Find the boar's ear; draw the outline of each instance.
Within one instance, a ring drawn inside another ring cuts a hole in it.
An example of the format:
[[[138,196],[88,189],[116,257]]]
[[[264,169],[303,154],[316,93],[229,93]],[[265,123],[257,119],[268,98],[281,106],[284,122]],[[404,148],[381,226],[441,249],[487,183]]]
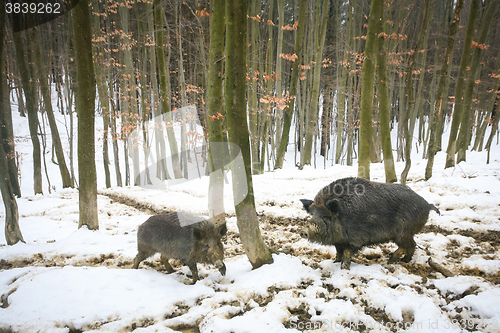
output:
[[[314,202],[312,200],[304,199],[300,199],[300,201],[301,201],[303,205],[305,210],[309,213],[310,212],[309,209],[310,205]]]
[[[325,205],[332,213],[337,214],[339,214],[338,213],[340,209],[338,200],[334,199],[330,199],[332,200],[328,200]]]
[[[224,236],[226,234],[227,230],[227,228],[226,223],[224,223],[219,226],[218,227],[219,232],[221,236]]]

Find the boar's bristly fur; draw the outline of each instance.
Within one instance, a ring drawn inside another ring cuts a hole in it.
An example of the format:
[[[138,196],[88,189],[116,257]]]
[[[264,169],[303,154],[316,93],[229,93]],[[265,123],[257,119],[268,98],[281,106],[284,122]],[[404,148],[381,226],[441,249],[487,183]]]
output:
[[[161,253],[161,261],[169,273],[175,272],[167,260],[171,259],[177,259],[185,263],[191,269],[194,284],[198,279],[197,262],[212,264],[219,270],[222,275],[225,275],[226,269],[223,259],[224,255],[223,245],[221,239],[227,231],[225,223],[217,226],[209,220],[205,220],[193,214],[183,212],[173,213],[152,216],[138,228],[137,238],[138,242],[138,253],[134,260],[133,268],[137,269],[141,261],[157,253]]]
[[[344,178],[333,182],[318,192],[314,200],[300,199],[305,209],[312,217],[301,232],[301,236],[313,242],[335,246],[337,251],[336,261],[341,263],[342,268],[349,269],[352,255],[364,246],[394,241],[399,247],[390,258],[389,264],[401,260],[408,263],[411,259],[416,245],[413,236],[421,230],[427,221],[430,209],[434,210],[439,213],[438,209],[408,187],[400,184],[390,184],[373,182],[359,178]]]

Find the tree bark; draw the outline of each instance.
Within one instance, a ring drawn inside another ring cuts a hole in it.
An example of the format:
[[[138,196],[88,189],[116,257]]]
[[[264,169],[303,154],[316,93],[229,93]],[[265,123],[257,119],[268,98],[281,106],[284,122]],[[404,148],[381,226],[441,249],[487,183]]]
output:
[[[447,151],[447,155],[445,168],[451,167],[455,165],[456,141],[462,115],[464,111],[463,89],[467,67],[469,66],[470,53],[476,18],[479,5],[479,0],[472,0],[470,5],[469,16],[466,31],[463,50],[459,68],[458,75],[455,86],[455,105],[453,113],[453,117]],[[468,109],[467,114],[468,116]]]
[[[415,98],[413,92],[413,73],[416,63],[417,55],[418,55],[425,38],[428,36],[427,32],[430,19],[429,7],[430,9],[430,1],[426,0],[421,29],[419,33],[417,41],[410,58],[410,62],[406,76],[407,82],[406,86],[407,106],[403,116],[404,119],[402,120],[404,131],[405,147],[404,151],[405,167],[401,175],[401,183],[406,185],[407,176],[411,166],[411,150],[415,120],[417,114],[415,106]]]
[[[21,80],[26,100],[26,106],[28,117],[29,130],[33,148],[33,162],[34,184],[34,194],[43,194],[42,185],[41,160],[41,156],[40,141],[38,135],[38,124],[39,126],[36,98],[35,94],[36,94],[34,86],[29,77],[28,68],[25,59],[26,58],[24,44],[23,46],[22,36],[23,32],[20,31],[13,34],[16,51],[17,63],[21,76]],[[18,20],[14,20],[15,25]]]
[[[248,96],[249,130],[251,146],[252,168],[252,174],[259,174],[260,159],[259,150],[260,137],[259,134],[259,123],[258,125],[259,114],[257,93],[258,87],[257,83],[258,76],[259,56],[259,52],[262,46],[258,41],[259,33],[259,21],[253,18],[259,17],[261,2],[260,0],[250,0],[250,20],[249,42],[251,49],[250,62],[248,66],[249,75]]]
[[[24,242],[18,223],[19,217],[17,203],[14,194],[10,172],[9,163],[10,158],[7,154],[12,150],[4,150],[5,142],[1,142],[6,139],[13,142],[14,140],[12,131],[8,131],[8,124],[6,112],[10,111],[10,107],[5,104],[9,103],[9,99],[4,99],[5,94],[6,70],[4,61],[5,53],[4,55],[5,26],[6,18],[4,1],[0,5],[0,79],[5,82],[0,83],[0,125],[2,125],[0,140],[0,191],[5,208],[5,238],[8,245],[13,245],[20,241]],[[12,123],[9,128],[12,129]]]
[[[35,54],[34,58],[35,62],[36,73],[38,74],[38,79],[43,100],[45,105],[45,109],[49,123],[53,144],[57,158],[58,164],[62,179],[63,188],[73,187],[74,185],[65,161],[63,149],[52,106],[50,95],[50,88],[47,81],[48,77],[45,69],[46,65],[46,62],[40,49],[39,37],[37,31],[37,27],[31,29],[30,46]]]
[[[457,163],[459,163],[466,160],[466,151],[468,146],[469,130],[470,128],[469,123],[471,114],[472,98],[476,79],[478,76],[480,71],[479,67],[482,53],[481,45],[486,42],[487,33],[488,33],[494,13],[497,11],[498,5],[493,5],[494,1],[489,1],[489,5],[484,10],[484,14],[481,20],[481,28],[479,37],[477,42],[480,46],[475,48],[471,61],[470,69],[466,86],[464,98],[464,105],[460,121],[460,131],[458,136],[457,155]]]
[[[165,120],[167,128],[167,137],[168,137],[171,154],[171,160],[175,178],[182,178],[182,171],[180,165],[178,149],[174,132],[172,127],[173,123],[170,107],[168,100],[168,80],[166,66],[163,41],[163,28],[162,11],[161,0],[154,0],[154,13],[156,29],[155,36],[157,60],[160,82],[160,98],[162,106],[162,112],[165,117]]]
[[[387,43],[383,34],[379,34],[383,31],[382,28],[378,35],[378,50],[376,62],[377,66],[377,86],[379,105],[379,112],[380,130],[382,146],[386,180],[387,183],[397,182],[397,179],[395,169],[390,132],[390,116],[388,96],[387,71],[386,65],[387,55]],[[376,9],[375,17],[380,17],[384,21],[383,7],[378,6]]]
[[[8,169],[12,190],[15,196],[21,197],[21,192],[18,179],[18,167],[16,163],[16,154],[14,136],[13,132],[12,113],[10,102],[9,89],[7,78],[7,73],[5,65],[5,59],[4,55],[0,55],[0,82],[2,94],[0,97],[0,145],[4,150],[7,157]],[[0,25],[0,42],[4,41],[3,33],[4,25]],[[4,51],[0,48],[0,52]]]
[[[100,16],[96,15],[91,15],[93,37],[95,40],[99,40],[96,47],[94,47],[94,68],[100,104],[101,106],[101,113],[103,120],[103,163],[105,174],[105,178],[106,188],[110,188],[111,184],[109,166],[108,141],[110,111],[109,102],[109,96],[106,81],[106,72],[102,70],[100,61],[99,60],[104,57],[104,50],[99,37],[101,37]],[[95,13],[99,13],[99,5],[98,0],[92,0],[92,6]]]
[[[246,109],[246,103],[242,102],[246,100],[246,66],[247,0],[226,1],[226,68],[225,94],[229,140],[234,145],[231,150],[233,185],[233,189],[237,222],[241,240],[246,253],[253,267],[257,268],[265,264],[273,262],[270,250],[263,241],[255,208],[251,168],[250,147]],[[234,162],[241,153],[243,160],[243,165]],[[241,193],[246,189],[246,193]],[[241,194],[245,196],[243,200]]]
[[[370,154],[372,134],[372,108],[373,102],[374,72],[374,64],[376,56],[376,44],[378,37],[377,31],[380,31],[381,17],[377,17],[376,14],[383,13],[383,0],[373,0],[371,3],[369,16],[365,49],[365,58],[363,64],[362,84],[361,91],[360,122],[359,152],[358,165],[358,177],[370,180]],[[377,8],[382,6],[382,9]]]
[[[180,86],[181,108],[179,109],[181,114],[180,120],[181,124],[181,147],[180,162],[183,173],[184,178],[189,179],[188,170],[188,158],[187,135],[186,128],[188,120],[186,116],[186,111],[185,107],[187,106],[186,87],[183,62],[183,57],[180,14],[181,8],[181,2],[179,2],[173,6],[175,6],[176,24],[176,30],[178,50],[178,81]]]
[[[315,45],[316,49],[313,79],[313,84],[311,96],[311,104],[306,116],[306,130],[305,137],[303,165],[311,164],[313,136],[317,121],[318,107],[320,91],[320,83],[323,55],[323,50],[325,42],[327,23],[328,25],[329,0],[323,0],[321,19],[317,23],[318,32]],[[317,9],[319,15],[320,8]],[[317,6],[319,7],[319,1]]]
[[[77,77],[78,85],[77,83],[76,105],[78,117],[78,155],[79,189],[79,228],[86,226],[91,230],[95,230],[99,228],[97,207],[97,192],[95,158],[95,130],[94,126],[95,116],[95,79],[93,67],[92,52],[92,39],[89,8],[87,1],[80,1],[72,0],[74,7],[72,11],[74,37],[75,39],[75,54]]]
[[[223,132],[224,109],[223,100],[224,44],[225,20],[225,0],[212,1],[212,13],[210,31],[209,65],[208,92],[208,113],[209,153],[210,179],[208,201],[209,216],[215,219],[216,223],[222,223],[225,221],[224,192],[224,160],[227,160]]]
[[[296,102],[297,87],[299,75],[299,65],[301,62],[302,45],[306,14],[307,0],[300,0],[299,11],[298,25],[296,33],[294,53],[298,57],[294,62],[292,66],[292,74],[290,84],[289,95],[294,99],[289,101],[285,110],[283,121],[282,134],[276,158],[275,169],[279,169],[283,167],[284,158],[289,139],[289,135],[294,109]]]
[[[460,14],[462,10],[464,0],[457,0],[454,15],[451,23],[450,24],[447,45],[441,69],[441,73],[439,81],[436,102],[433,112],[433,117],[434,121],[431,123],[429,143],[428,154],[428,160],[425,173],[425,179],[427,180],[432,177],[432,171],[435,155],[440,147],[436,146],[436,141],[438,141],[438,136],[441,132],[438,126],[442,127],[441,119],[445,117],[442,113],[442,104],[446,81],[448,74],[450,56],[454,45],[456,32],[457,32],[460,20]]]

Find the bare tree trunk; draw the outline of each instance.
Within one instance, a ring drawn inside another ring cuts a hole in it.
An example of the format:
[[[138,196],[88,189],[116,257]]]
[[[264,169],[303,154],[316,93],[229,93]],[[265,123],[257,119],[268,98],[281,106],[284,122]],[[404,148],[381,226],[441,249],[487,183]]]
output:
[[[154,133],[155,141],[156,163],[156,177],[161,180],[165,180],[170,179],[168,172],[166,160],[166,148],[163,127],[161,107],[162,107],[162,103],[160,103],[161,98],[159,93],[157,75],[156,45],[153,42],[149,49],[149,60],[151,64],[151,76],[152,96],[151,105],[154,118]],[[150,34],[150,38],[156,42],[155,24],[154,15],[148,15],[147,28]],[[146,9],[146,13],[151,13],[153,9],[153,5],[150,1],[145,3]]]
[[[490,135],[484,148],[488,151],[487,156],[487,164],[489,164],[490,156],[490,150],[492,142],[493,139],[498,129],[498,125],[500,117],[497,113],[498,105],[500,102],[500,87],[497,88],[496,99],[493,108],[492,112],[492,116],[490,119],[490,123],[492,123],[492,128],[490,134]]]
[[[447,156],[445,168],[451,167],[455,165],[456,141],[462,115],[463,111],[469,113],[469,110],[464,111],[463,89],[467,67],[469,66],[469,62],[473,33],[474,33],[475,23],[479,6],[479,0],[472,0],[470,7],[463,50],[459,68],[458,76],[456,81],[455,90],[455,105],[453,113],[453,117],[447,151]]]
[[[381,17],[375,15],[383,14],[383,9],[378,8],[383,6],[383,0],[372,0],[370,7],[370,12],[369,16],[365,49],[365,58],[363,64],[363,69],[361,95],[360,122],[360,128],[358,168],[358,177],[370,180],[370,165],[372,130],[372,117],[373,95],[373,89],[375,76],[374,73],[374,63],[376,59],[376,44],[381,27]]]
[[[482,50],[481,46],[475,48],[471,61],[471,64],[464,96],[464,107],[461,118],[460,132],[458,136],[457,155],[457,163],[459,163],[466,160],[466,152],[468,145],[469,132],[470,128],[469,124],[470,120],[472,101],[472,97],[476,79],[478,76],[480,71],[479,67],[481,58]],[[493,15],[498,8],[498,5],[494,5],[492,0],[490,1],[488,6],[484,10],[484,14],[481,20],[481,31],[477,42],[479,45],[484,44],[492,21]],[[473,13],[468,14],[473,15]]]
[[[321,19],[319,19],[320,8],[316,8],[318,14],[316,27],[317,31],[315,46],[315,62],[313,78],[313,83],[311,97],[311,104],[306,116],[306,130],[305,137],[303,165],[311,164],[311,159],[313,136],[317,122],[318,107],[320,91],[320,83],[323,55],[323,51],[326,35],[326,29],[328,22],[328,16],[330,1],[328,0],[323,0],[321,15]],[[319,7],[319,0],[317,6]]]
[[[106,83],[106,72],[102,70],[100,61],[104,56],[104,49],[100,40],[101,33],[100,22],[100,16],[96,15],[91,15],[93,37],[95,40],[99,40],[96,47],[94,47],[94,68],[100,104],[101,104],[101,113],[103,120],[103,163],[105,174],[105,179],[106,187],[110,189],[111,185],[109,166],[108,139],[109,129],[110,128],[109,123],[110,113],[108,87]],[[98,0],[92,0],[92,6],[95,13],[100,13]]]
[[[17,64],[19,68],[21,76],[21,80],[26,100],[26,107],[28,115],[28,119],[29,129],[33,147],[33,161],[34,183],[34,194],[43,194],[42,186],[41,157],[40,141],[38,135],[38,115],[34,84],[30,82],[28,68],[25,59],[26,57],[22,39],[22,31],[19,32],[13,33],[15,48],[16,48]],[[15,25],[18,20],[14,20]]]
[[[292,73],[289,92],[290,96],[295,96],[288,104],[284,112],[282,136],[279,145],[276,158],[275,169],[279,169],[283,167],[284,158],[289,139],[289,135],[293,114],[294,108],[296,101],[297,87],[299,75],[299,65],[301,62],[302,45],[306,14],[307,0],[300,0],[298,25],[296,33],[294,54],[298,57],[294,62],[292,66]]]
[[[148,72],[148,63],[149,63],[147,54],[148,48],[145,44],[147,43],[144,25],[144,17],[141,16],[138,1],[135,0],[135,14],[137,18],[139,54],[141,68],[140,77],[141,117],[142,145],[142,150],[144,154],[144,165],[146,178],[144,183],[150,185],[152,184],[150,175],[149,160],[149,137],[150,137],[147,125],[147,120],[151,118],[151,91],[149,88],[149,78],[152,71]],[[145,2],[140,9],[147,15],[151,13],[144,10],[146,5]]]
[[[16,164],[16,154],[12,120],[12,112],[10,102],[9,89],[5,64],[5,59],[3,54],[0,54],[0,91],[2,95],[0,95],[0,145],[4,150],[7,157],[8,168],[8,172],[11,184],[12,191],[15,196],[21,197],[21,192],[18,177],[18,167]],[[0,46],[4,40],[3,38],[4,26],[0,24]],[[3,53],[3,48],[0,48],[0,53]]]
[[[8,171],[8,158],[3,148],[3,145],[0,145],[0,190],[5,209],[5,238],[8,245],[13,245],[20,241],[24,242],[18,223],[19,219],[18,208],[11,184],[10,177]],[[3,105],[0,104],[0,113],[3,113]],[[0,91],[3,94],[1,86]],[[3,48],[2,42],[0,44]],[[3,56],[0,51],[0,55]]]
[[[442,133],[438,127],[442,127],[441,119],[445,116],[442,113],[442,103],[446,80],[448,73],[450,56],[454,45],[456,32],[457,32],[460,19],[460,15],[463,5],[464,0],[457,0],[453,19],[450,24],[447,45],[441,69],[441,73],[438,87],[438,91],[436,101],[433,112],[433,116],[434,120],[431,124],[430,133],[428,153],[428,162],[426,167],[425,178],[426,180],[432,177],[432,171],[435,155],[438,150],[435,142],[438,140],[438,133]]]
[[[5,58],[4,49],[6,15],[4,1],[0,5],[0,80],[5,81],[0,84],[0,138],[0,191],[5,208],[5,238],[8,245],[13,245],[20,241],[24,242],[18,223],[19,217],[17,203],[14,194],[10,172],[9,163],[10,157],[6,154],[11,152],[13,149],[4,150],[5,143],[5,139],[13,144],[14,140],[12,131],[8,129],[9,125],[7,118],[6,112],[10,112],[10,103],[8,98],[4,100],[6,84],[6,69],[4,61]],[[12,129],[12,123],[9,128]]]
[[[284,31],[281,27],[285,26],[284,12],[285,6],[285,0],[276,0],[278,8],[278,15],[279,25],[277,45],[276,60],[276,72],[275,89],[274,94],[278,101],[280,101],[283,95],[283,67],[282,63],[283,61],[281,56],[283,47],[283,41]],[[282,138],[283,124],[283,110],[278,107],[274,107],[274,119],[273,123],[275,130],[275,147],[279,147]]]
[[[79,190],[79,228],[85,225],[91,230],[95,230],[99,228],[97,207],[97,192],[95,158],[95,130],[94,125],[95,121],[94,117],[95,107],[95,80],[92,57],[92,40],[89,8],[87,3],[83,1],[72,0],[74,7],[72,11],[73,21],[73,28],[75,40],[75,53],[78,84],[76,98],[76,104],[78,115],[78,152]]]
[[[208,121],[209,143],[209,160],[210,180],[208,200],[209,217],[216,219],[216,223],[222,223],[225,221],[224,192],[224,161],[228,159],[226,147],[223,134],[223,123],[225,112],[223,102],[223,96],[224,46],[225,18],[225,0],[220,0],[212,2],[212,13],[210,31],[209,65],[208,92],[208,108],[209,116]]]
[[[252,169],[252,174],[258,174],[259,172],[260,160],[259,149],[260,135],[259,137],[258,114],[259,114],[257,92],[258,87],[257,83],[258,75],[257,77],[259,62],[259,56],[261,45],[258,41],[259,33],[259,21],[256,20],[259,17],[261,2],[260,0],[250,0],[250,26],[251,28],[249,32],[251,49],[250,62],[248,66],[250,81],[248,85],[248,102],[249,124],[249,128],[251,147]]]
[[[246,103],[242,103],[246,98],[246,39],[241,36],[246,36],[247,24],[247,0],[234,0],[226,2],[226,63],[225,96],[227,112],[227,121],[229,140],[233,145],[231,151],[233,183],[233,189],[237,222],[241,240],[246,253],[253,267],[257,268],[265,264],[273,262],[270,250],[263,241],[260,231],[255,206],[251,168],[250,144],[248,134],[248,127],[246,111]],[[244,163],[234,163],[241,153]]]
[[[183,174],[184,178],[189,179],[188,170],[188,158],[187,135],[186,128],[188,120],[186,116],[186,111],[185,107],[187,106],[186,87],[185,77],[184,72],[183,59],[182,40],[181,33],[180,10],[181,2],[179,2],[173,6],[175,6],[176,24],[176,31],[178,47],[178,70],[180,90],[181,104],[180,113],[181,111],[181,154],[180,158],[181,168],[183,170]]]
[[[63,188],[72,187],[74,186],[73,182],[66,164],[63,150],[58,129],[54,115],[50,94],[50,89],[47,81],[48,77],[45,69],[46,63],[43,57],[43,53],[40,51],[39,38],[36,27],[31,29],[32,36],[30,36],[30,46],[35,54],[34,61],[35,59],[35,66],[41,91],[45,106],[45,110],[48,118],[53,144],[56,153],[58,164],[62,179]]]
[[[387,183],[397,182],[397,179],[395,169],[390,132],[390,116],[388,96],[387,71],[386,65],[387,55],[387,43],[385,40],[385,35],[378,33],[378,50],[376,62],[377,64],[377,86],[379,105],[380,133],[382,146],[386,180]],[[375,13],[375,17],[380,17],[384,22],[383,8],[377,7],[377,12]],[[378,12],[382,9],[382,13]]]
[[[139,133],[140,127],[137,98],[137,87],[134,70],[134,65],[132,59],[132,45],[137,42],[131,37],[132,33],[129,27],[130,17],[130,12],[125,0],[121,0],[122,4],[121,3],[118,10],[120,21],[120,25],[124,35],[121,39],[121,44],[123,59],[123,81],[125,89],[122,92],[122,105],[126,103],[128,107],[127,126],[129,126],[128,133],[126,137],[127,141],[128,152],[132,159],[133,173],[133,184],[137,186],[140,185],[140,176],[141,174],[139,157]]]
[[[427,32],[430,20],[430,1],[426,0],[421,30],[420,30],[417,41],[412,53],[408,70],[406,75],[407,83],[406,88],[407,102],[407,106],[403,116],[403,123],[405,143],[404,155],[405,159],[405,167],[401,175],[401,183],[406,185],[407,176],[411,166],[411,149],[413,138],[414,125],[417,113],[415,106],[415,98],[413,92],[412,78],[414,69],[415,68],[417,56],[426,36],[428,36]]]
[[[154,0],[154,11],[156,30],[155,34],[157,61],[159,71],[160,85],[160,98],[162,105],[162,112],[165,118],[167,125],[167,135],[169,142],[171,154],[171,160],[174,172],[174,178],[182,178],[182,171],[180,166],[179,155],[175,135],[172,127],[173,123],[170,107],[168,100],[168,79],[167,77],[169,74],[166,69],[165,56],[164,52],[163,37],[162,8],[160,0]]]

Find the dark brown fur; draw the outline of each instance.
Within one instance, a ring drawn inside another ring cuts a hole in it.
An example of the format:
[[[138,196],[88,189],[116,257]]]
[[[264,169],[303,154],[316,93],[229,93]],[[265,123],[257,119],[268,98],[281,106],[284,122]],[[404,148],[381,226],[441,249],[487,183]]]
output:
[[[327,245],[335,245],[337,252],[336,262],[342,262],[341,268],[349,269],[352,255],[364,246],[394,241],[399,247],[391,257],[389,263],[399,261],[410,262],[416,246],[413,236],[421,230],[427,221],[430,209],[439,211],[407,186],[399,184],[390,184],[373,182],[358,178],[342,178],[321,189],[313,201],[304,199],[301,200],[306,210],[312,217],[307,226],[302,230],[301,235],[311,241]]]
[[[138,253],[134,260],[133,268],[137,269],[141,261],[157,253],[161,253],[161,261],[169,273],[175,272],[167,260],[171,259],[177,259],[185,263],[191,270],[194,284],[198,279],[197,262],[206,263],[215,265],[224,276],[226,269],[223,260],[224,254],[221,239],[225,234],[227,229],[225,224],[217,226],[209,220],[205,220],[193,214],[181,212],[175,213],[156,215],[151,217],[139,227],[137,235],[138,243]]]

